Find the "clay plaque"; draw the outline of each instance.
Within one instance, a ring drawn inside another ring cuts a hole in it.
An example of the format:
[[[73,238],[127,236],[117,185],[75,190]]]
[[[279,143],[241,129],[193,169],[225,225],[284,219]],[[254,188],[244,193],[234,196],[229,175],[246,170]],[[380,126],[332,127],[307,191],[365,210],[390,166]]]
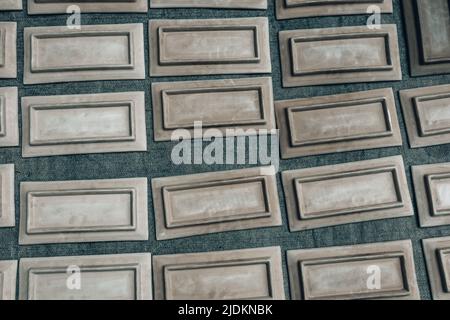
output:
[[[38,258],[25,258],[20,260],[19,283],[20,288],[19,295],[21,300],[152,300],[151,257],[150,253],[127,254],[109,255]],[[80,290],[71,290],[67,285],[67,272],[73,269],[75,265],[82,276]]]
[[[315,249],[293,250],[287,253],[289,275],[291,286],[291,295],[294,300],[337,300],[370,299],[393,300],[419,300],[420,298],[415,272],[412,243],[408,240],[394,242],[378,243],[363,245]],[[372,270],[378,270],[381,278],[380,285],[372,286],[369,277],[375,272]]]
[[[416,166],[412,167],[413,178],[420,222],[421,227],[432,227],[446,225],[450,225],[450,164],[445,163],[443,164],[439,164]]]
[[[158,240],[235,230],[239,230],[282,225],[275,172],[274,167],[256,168],[173,177],[153,179],[152,184],[157,235]]]
[[[381,29],[371,30],[366,27],[347,27],[316,29],[308,29],[288,31],[281,31],[279,35],[283,80],[283,87],[294,87],[331,84],[369,82],[402,80],[396,25],[382,25]]]
[[[257,18],[215,19],[187,20],[150,20],[149,24],[150,44],[150,73],[152,77],[161,76],[201,75],[224,74],[271,73],[268,18]]]
[[[314,168],[283,172],[282,177],[286,198],[290,230],[295,231],[366,221],[412,216],[413,212],[402,156],[393,157]]]
[[[202,127],[206,137],[208,129],[218,129],[225,135],[230,136],[228,129],[234,129],[237,135],[250,135],[258,134],[257,130],[266,129],[269,134],[275,129],[275,123],[273,107],[272,78],[249,78],[247,79],[213,80],[185,82],[175,82],[153,83],[152,87],[155,141],[167,141],[172,139],[172,134],[179,129],[186,129],[193,138],[195,123],[201,121]]]
[[[348,151],[397,146],[402,146],[402,139],[398,122],[394,96],[391,88],[321,97],[281,101],[276,102],[275,106],[280,134],[281,152],[284,159],[306,156]]]
[[[24,37],[25,41],[24,48],[25,52],[24,71],[24,84],[52,83],[74,81],[116,80],[145,79],[144,45],[143,38],[143,24],[115,24],[113,25],[83,25],[81,30],[71,29],[64,27],[29,27],[24,29]]]
[[[19,241],[20,245],[46,243],[88,242],[103,241],[132,241],[148,239],[147,182],[147,178],[136,178],[134,179],[97,180],[73,181],[27,182],[21,183],[21,219]]]
[[[411,89],[400,91],[400,96],[411,148],[417,148],[450,143],[450,85],[439,86]]]
[[[114,93],[60,96],[22,97],[23,139],[22,148],[24,157],[30,157],[71,154],[142,151],[147,151],[145,116],[145,98],[143,92],[128,92],[124,93]]]
[[[240,300],[245,299],[268,300],[284,300],[283,277],[281,263],[281,251],[279,247],[263,248],[216,252],[155,256],[153,260],[155,300]]]

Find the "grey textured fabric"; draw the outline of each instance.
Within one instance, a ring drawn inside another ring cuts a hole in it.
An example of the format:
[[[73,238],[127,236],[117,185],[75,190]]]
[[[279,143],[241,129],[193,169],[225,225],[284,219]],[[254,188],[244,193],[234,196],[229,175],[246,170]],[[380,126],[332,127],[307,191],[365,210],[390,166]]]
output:
[[[168,241],[156,241],[154,234],[154,220],[152,196],[148,194],[149,208],[150,240],[143,242],[127,242],[18,246],[18,228],[0,229],[0,260],[30,257],[150,252],[154,255],[274,246],[281,246],[284,252],[291,249],[323,247],[409,239],[413,241],[418,280],[422,297],[429,300],[430,292],[420,239],[450,235],[450,226],[425,229],[419,228],[417,217],[368,222],[294,233],[290,233],[287,226],[284,196],[279,183],[280,198],[284,225],[280,227],[214,234]],[[150,85],[152,81],[208,79],[228,77],[199,77],[155,78],[142,81],[108,81],[26,86],[22,85],[23,69],[23,27],[31,26],[65,25],[67,15],[29,16],[24,12],[0,12],[0,21],[18,21],[18,65],[19,75],[17,80],[0,80],[0,86],[18,86],[20,96],[117,92],[131,90],[141,90],[146,92],[147,107],[148,152],[46,157],[30,159],[22,159],[20,148],[5,148],[0,150],[0,164],[14,163],[16,167],[16,222],[18,226],[19,196],[19,183],[23,181],[38,181],[141,177],[150,178],[239,168],[243,166],[205,166],[201,165],[183,166],[173,166],[170,158],[172,143],[157,143],[153,141]],[[269,0],[269,11],[221,10],[192,10],[184,9],[150,10],[148,14],[82,14],[82,24],[145,23],[145,45],[148,51],[147,27],[149,19],[206,18],[221,18],[259,16],[269,16],[270,24],[274,95],[277,100],[359,91],[378,88],[393,87],[396,93],[397,111],[399,115],[404,143],[403,147],[301,158],[281,162],[281,170],[304,168],[398,155],[404,155],[410,189],[414,200],[410,170],[411,165],[450,162],[450,145],[413,150],[409,148],[404,122],[398,99],[398,90],[426,86],[450,83],[450,75],[410,78],[408,62],[405,30],[400,1],[394,0],[395,10],[394,15],[383,15],[382,23],[396,23],[398,27],[404,81],[369,84],[339,85],[284,89],[281,85],[280,62],[278,44],[278,32],[282,30],[362,25],[366,23],[367,16],[350,16],[298,19],[286,21],[276,21],[273,1]],[[284,273],[286,294],[289,298],[289,288],[284,255]],[[148,53],[145,60],[148,67]],[[230,76],[236,78],[243,76]]]

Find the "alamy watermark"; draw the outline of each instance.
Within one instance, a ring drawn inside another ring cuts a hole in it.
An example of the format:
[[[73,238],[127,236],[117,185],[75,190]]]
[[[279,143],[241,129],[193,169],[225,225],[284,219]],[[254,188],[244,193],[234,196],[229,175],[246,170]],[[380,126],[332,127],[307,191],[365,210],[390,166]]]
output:
[[[259,129],[228,129],[220,130],[215,128],[203,129],[203,123],[200,121],[195,121],[193,130],[181,129],[175,130],[172,134],[171,140],[178,142],[172,149],[171,156],[172,162],[177,165],[239,165],[250,164],[269,165],[274,166],[276,171],[278,171],[279,165],[279,143],[277,130]]]
[[[371,14],[370,15],[367,21],[367,27],[372,30],[377,30],[381,29],[381,8],[376,5],[372,5],[367,8],[367,14]]]

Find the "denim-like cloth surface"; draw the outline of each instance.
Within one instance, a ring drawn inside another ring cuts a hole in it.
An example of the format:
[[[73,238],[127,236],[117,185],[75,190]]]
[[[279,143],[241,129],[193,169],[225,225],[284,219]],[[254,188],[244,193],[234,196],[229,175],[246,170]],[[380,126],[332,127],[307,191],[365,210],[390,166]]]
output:
[[[430,292],[421,243],[421,239],[445,236],[450,236],[450,226],[423,229],[419,228],[417,216],[405,218],[366,222],[293,233],[288,230],[284,196],[278,177],[283,227],[256,229],[199,236],[167,241],[156,241],[152,197],[150,189],[148,194],[150,239],[142,242],[119,242],[18,246],[19,204],[19,184],[23,181],[39,181],[146,177],[151,178],[241,168],[242,166],[208,165],[174,166],[171,161],[172,142],[154,143],[153,138],[152,111],[150,91],[150,82],[247,77],[242,75],[231,76],[199,77],[149,78],[148,73],[148,19],[196,19],[268,16],[270,27],[274,96],[278,100],[353,92],[379,88],[392,87],[395,91],[397,107],[403,139],[403,147],[343,153],[302,158],[281,162],[280,171],[305,168],[399,155],[404,156],[411,196],[416,209],[411,179],[411,165],[450,162],[450,145],[411,150],[409,146],[398,96],[398,90],[450,83],[450,75],[410,78],[405,30],[400,0],[394,0],[394,14],[383,15],[382,24],[396,23],[398,28],[400,51],[404,80],[400,82],[368,83],[345,85],[336,85],[283,89],[281,85],[281,73],[278,43],[278,31],[285,30],[366,25],[367,16],[350,16],[307,18],[283,21],[276,21],[273,0],[269,0],[269,9],[265,11],[189,9],[149,10],[148,14],[82,14],[82,24],[93,24],[144,23],[147,75],[146,81],[103,81],[23,86],[23,28],[34,26],[60,26],[66,23],[67,15],[50,15],[28,16],[26,12],[0,12],[0,21],[16,21],[18,25],[18,80],[0,80],[0,86],[19,86],[19,97],[30,96],[134,91],[146,91],[146,115],[148,142],[148,152],[45,157],[27,159],[21,158],[21,148],[0,148],[0,164],[14,163],[16,167],[15,186],[16,228],[0,229],[0,260],[39,257],[150,252],[155,255],[237,249],[270,246],[281,246],[283,253],[283,267],[286,295],[290,298],[285,255],[286,250],[370,243],[409,239],[413,241],[417,275],[422,297],[429,300]]]

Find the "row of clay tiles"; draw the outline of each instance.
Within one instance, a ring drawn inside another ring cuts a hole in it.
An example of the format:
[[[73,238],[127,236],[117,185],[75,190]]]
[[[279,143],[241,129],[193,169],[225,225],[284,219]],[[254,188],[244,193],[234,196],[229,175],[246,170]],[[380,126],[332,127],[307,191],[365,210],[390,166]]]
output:
[[[282,260],[284,255],[279,246],[238,250],[153,256],[149,253],[38,258],[21,258],[19,269],[17,261],[0,261],[0,271],[3,277],[2,299],[14,299],[16,295],[17,272],[19,272],[19,298],[32,300],[75,299],[116,299],[161,300],[165,299],[192,300],[225,299],[230,300],[245,299],[284,300],[285,294]],[[414,300],[421,299],[415,272],[412,241],[401,241],[316,249],[287,250],[286,254],[291,294],[292,299],[305,300],[344,299],[379,299]],[[446,284],[449,280],[448,263],[449,258],[450,238],[423,239],[423,245],[431,282],[432,291],[434,299],[450,299]]]

